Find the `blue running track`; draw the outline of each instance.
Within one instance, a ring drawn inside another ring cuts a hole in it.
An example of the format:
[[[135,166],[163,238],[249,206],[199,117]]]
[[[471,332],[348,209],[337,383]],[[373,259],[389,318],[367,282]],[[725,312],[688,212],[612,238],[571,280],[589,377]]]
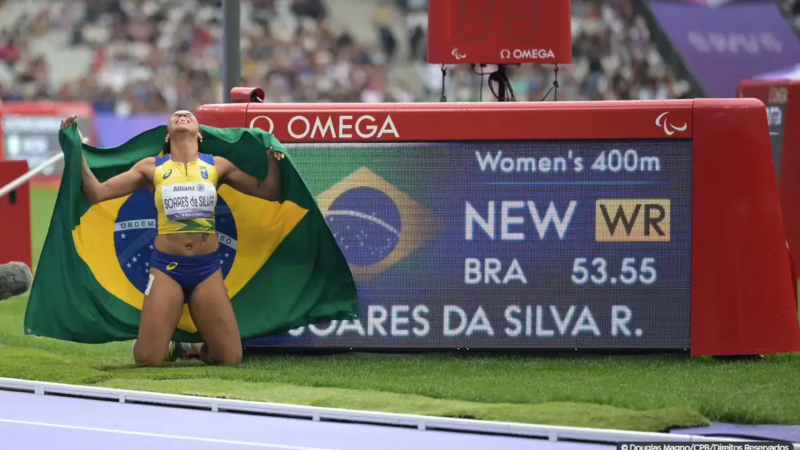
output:
[[[221,413],[161,406],[154,406],[4,391],[0,391],[0,449],[47,450],[236,450],[248,448],[291,450],[542,450],[607,450],[615,446],[550,441],[526,438],[505,437],[437,431],[426,431],[374,425],[348,424],[230,413]]]

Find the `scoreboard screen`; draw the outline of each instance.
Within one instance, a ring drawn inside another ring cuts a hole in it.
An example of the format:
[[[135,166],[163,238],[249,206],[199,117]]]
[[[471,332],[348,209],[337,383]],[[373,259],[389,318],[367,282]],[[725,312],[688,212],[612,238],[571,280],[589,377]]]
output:
[[[654,140],[468,141],[397,143],[288,144],[292,159],[315,195],[355,277],[362,306],[358,320],[323,323],[248,342],[254,346],[386,348],[625,348],[682,349],[690,347],[692,239],[693,145],[690,139]]]
[[[2,126],[4,133],[3,147],[6,159],[13,160],[23,159],[28,161],[29,167],[33,168],[43,163],[60,151],[58,140],[58,132],[62,118],[57,117],[14,115],[7,115],[2,118]],[[42,173],[46,176],[60,175],[63,170],[63,162],[59,162],[45,169]]]
[[[778,182],[780,182],[780,172],[785,136],[785,122],[787,114],[787,106],[789,98],[789,88],[785,86],[773,86],[768,88],[768,94],[764,99],[767,115],[771,144]]]
[[[784,118],[786,115],[786,104],[767,104],[766,106],[773,157],[775,164],[777,177],[780,179],[781,156],[783,151],[784,129]]]
[[[81,104],[27,104],[23,103],[4,105],[0,108],[0,127],[3,158],[9,160],[27,160],[29,167],[34,168],[61,152],[58,140],[58,135],[61,121],[70,114],[78,115],[79,125],[84,136],[89,139],[93,134],[91,106]],[[38,180],[58,180],[63,171],[63,161],[44,169]]]

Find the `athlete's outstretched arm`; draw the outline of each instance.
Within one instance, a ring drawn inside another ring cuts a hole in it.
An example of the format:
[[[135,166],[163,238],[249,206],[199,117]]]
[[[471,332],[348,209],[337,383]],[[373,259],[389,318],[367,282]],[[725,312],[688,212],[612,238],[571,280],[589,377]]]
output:
[[[138,162],[128,171],[118,175],[102,183],[99,182],[92,172],[87,163],[84,156],[82,154],[82,186],[85,193],[91,204],[96,204],[100,202],[125,196],[132,193],[147,184],[148,180],[147,174],[153,174],[155,166],[155,158],[147,158]],[[60,128],[63,129],[73,124],[77,117],[73,115],[66,118],[61,124]],[[82,133],[78,130],[81,140],[83,140]]]
[[[284,158],[284,154],[279,152],[274,152],[272,148],[267,149],[267,156],[269,163],[269,169],[267,179],[262,181],[245,173],[228,160],[222,157],[215,157],[215,165],[220,176],[220,182],[227,184],[236,190],[245,194],[263,199],[269,201],[279,201],[281,194],[281,178],[279,161]]]
[[[84,158],[83,157],[82,172],[82,186],[85,193],[91,204],[96,204],[104,201],[122,197],[131,194],[140,188],[146,186],[148,181],[147,173],[153,174],[155,168],[155,158],[147,158],[136,163],[132,168],[125,172],[109,179],[104,182],[99,182],[92,172]]]

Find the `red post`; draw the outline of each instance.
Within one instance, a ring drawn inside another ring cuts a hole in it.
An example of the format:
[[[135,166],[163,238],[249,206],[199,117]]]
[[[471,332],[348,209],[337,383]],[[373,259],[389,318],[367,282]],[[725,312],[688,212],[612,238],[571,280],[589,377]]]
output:
[[[4,239],[0,248],[0,263],[6,263],[12,261],[19,261],[31,266],[32,262],[32,256],[30,194],[30,184],[26,183],[0,199],[0,235]],[[26,160],[6,160],[0,162],[0,186],[4,186],[28,172],[29,168]]]

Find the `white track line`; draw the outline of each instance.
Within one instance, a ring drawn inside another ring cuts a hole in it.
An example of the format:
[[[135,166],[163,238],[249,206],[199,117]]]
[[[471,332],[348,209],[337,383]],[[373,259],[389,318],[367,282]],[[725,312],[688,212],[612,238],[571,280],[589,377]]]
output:
[[[0,423],[6,423],[18,425],[34,426],[52,428],[86,431],[139,436],[166,439],[170,439],[222,444],[243,446],[290,450],[335,450],[335,449],[263,443],[210,438],[195,437],[154,433],[101,428],[38,422],[7,419],[0,419]]]

